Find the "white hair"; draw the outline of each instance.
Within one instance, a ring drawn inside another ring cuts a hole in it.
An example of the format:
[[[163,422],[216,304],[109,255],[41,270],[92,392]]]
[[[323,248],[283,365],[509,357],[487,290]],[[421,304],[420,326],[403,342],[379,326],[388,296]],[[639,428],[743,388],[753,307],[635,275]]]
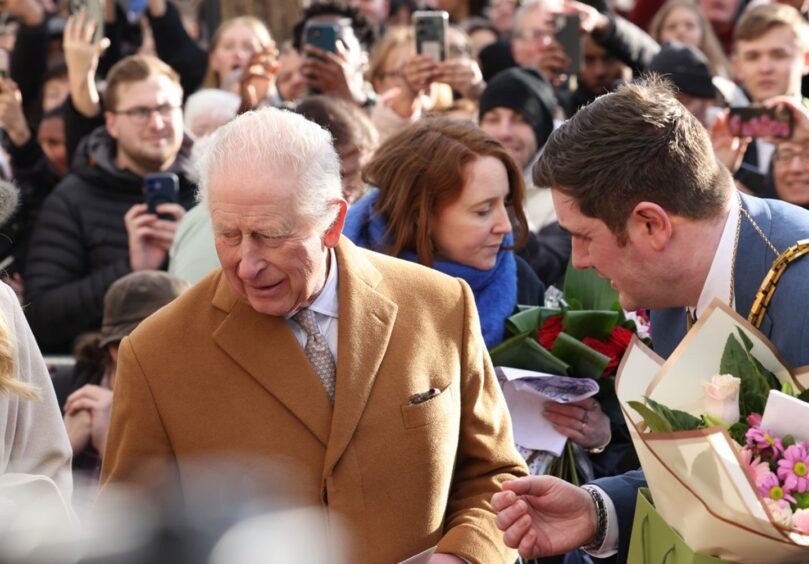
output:
[[[329,133],[318,125],[293,112],[270,107],[246,113],[218,129],[204,145],[195,163],[199,181],[197,201],[207,206],[209,182],[214,173],[226,171],[236,174],[250,172],[270,183],[277,177],[297,179],[297,212],[317,225],[328,226],[334,219],[333,202],[342,198],[340,162]]]
[[[194,131],[194,125],[197,119],[204,115],[220,117],[224,121],[234,118],[237,114],[239,107],[241,103],[241,99],[239,95],[219,89],[201,89],[192,94],[187,98],[184,109],[184,121],[185,129],[189,131]]]
[[[525,16],[530,12],[540,9],[549,10],[556,2],[553,0],[523,0],[515,14],[514,19],[514,28],[516,29],[522,21]]]

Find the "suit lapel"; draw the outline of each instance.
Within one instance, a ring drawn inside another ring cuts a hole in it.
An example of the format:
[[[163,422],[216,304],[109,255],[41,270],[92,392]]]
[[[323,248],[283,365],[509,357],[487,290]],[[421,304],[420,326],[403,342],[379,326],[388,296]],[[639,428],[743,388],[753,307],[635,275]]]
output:
[[[328,441],[330,427],[331,407],[324,389],[307,358],[295,338],[285,319],[255,312],[250,306],[235,298],[224,276],[221,276],[212,304],[229,313],[213,334],[214,340],[233,361],[246,371],[263,387],[275,397],[325,445]]]
[[[339,308],[338,343],[335,401],[324,467],[324,477],[329,475],[348,445],[365,408],[382,360],[386,352],[396,317],[397,305],[375,289],[382,280],[382,275],[353,244],[343,237],[337,247]]]
[[[738,248],[734,265],[736,294],[735,299],[735,308],[738,313],[746,318],[749,313],[758,290],[763,280],[776,257],[761,236],[755,229],[748,218],[742,216]],[[741,203],[765,235],[770,233],[772,224],[771,214],[765,200],[747,197],[742,194]]]

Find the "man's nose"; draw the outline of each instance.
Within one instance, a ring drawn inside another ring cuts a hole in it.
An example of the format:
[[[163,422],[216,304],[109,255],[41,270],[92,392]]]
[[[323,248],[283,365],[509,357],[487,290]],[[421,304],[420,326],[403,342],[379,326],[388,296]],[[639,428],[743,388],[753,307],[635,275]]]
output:
[[[572,258],[571,258],[573,267],[577,269],[584,269],[592,266],[589,255],[586,248],[586,245],[574,237],[572,240]]]
[[[266,266],[266,262],[256,250],[255,244],[246,237],[243,240],[239,249],[239,260],[237,270],[237,274],[241,280],[248,281],[255,280]]]

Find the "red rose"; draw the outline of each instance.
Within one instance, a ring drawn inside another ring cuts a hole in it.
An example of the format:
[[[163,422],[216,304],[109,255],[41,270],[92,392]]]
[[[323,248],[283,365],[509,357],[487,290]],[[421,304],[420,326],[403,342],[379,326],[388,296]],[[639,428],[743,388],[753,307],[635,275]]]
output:
[[[593,349],[611,358],[601,375],[605,377],[611,375],[616,371],[621,359],[627,348],[632,338],[633,332],[617,325],[612,331],[607,342],[603,342],[597,339],[590,337],[583,338],[582,342]]]
[[[550,351],[553,347],[558,336],[563,330],[563,319],[562,315],[555,315],[548,318],[542,326],[537,332],[537,338],[542,347]]]

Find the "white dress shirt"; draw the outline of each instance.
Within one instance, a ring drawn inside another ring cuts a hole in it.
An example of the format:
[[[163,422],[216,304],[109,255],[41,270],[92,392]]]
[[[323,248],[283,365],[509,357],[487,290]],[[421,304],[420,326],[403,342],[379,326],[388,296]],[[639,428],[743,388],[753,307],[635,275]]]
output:
[[[705,311],[712,301],[716,298],[725,303],[730,298],[729,306],[733,307],[735,300],[735,296],[731,296],[731,278],[734,267],[734,259],[737,227],[740,220],[740,201],[735,192],[731,199],[730,210],[710,268],[695,308],[690,306],[688,310],[697,318]],[[616,510],[612,501],[601,488],[593,485],[601,495],[604,501],[607,514],[607,529],[604,542],[598,550],[588,551],[593,557],[606,558],[617,553],[619,541],[619,530]]]
[[[337,359],[338,327],[338,313],[339,309],[338,292],[338,275],[337,258],[334,249],[330,249],[329,254],[327,278],[323,288],[313,303],[307,309],[315,313],[315,319],[319,330],[325,338],[336,363]],[[297,323],[290,318],[295,314],[290,314],[286,319],[296,339],[304,349],[308,338],[307,332]]]

